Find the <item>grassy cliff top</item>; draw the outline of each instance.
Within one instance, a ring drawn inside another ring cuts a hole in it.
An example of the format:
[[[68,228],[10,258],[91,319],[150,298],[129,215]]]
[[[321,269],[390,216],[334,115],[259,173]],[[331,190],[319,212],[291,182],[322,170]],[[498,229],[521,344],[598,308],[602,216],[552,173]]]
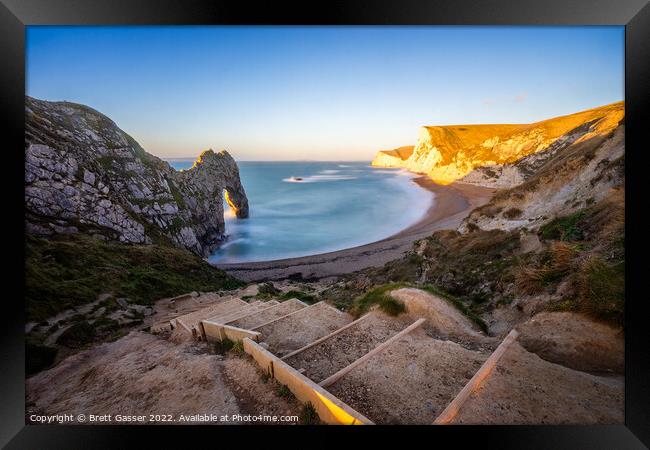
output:
[[[70,308],[95,301],[100,293],[111,293],[116,297],[124,297],[135,303],[150,304],[157,299],[171,297],[192,291],[212,291],[233,289],[242,286],[241,282],[230,276],[186,250],[166,245],[131,245],[104,241],[80,234],[46,238],[26,235],[26,263],[25,272],[27,316],[29,321],[39,321]]]

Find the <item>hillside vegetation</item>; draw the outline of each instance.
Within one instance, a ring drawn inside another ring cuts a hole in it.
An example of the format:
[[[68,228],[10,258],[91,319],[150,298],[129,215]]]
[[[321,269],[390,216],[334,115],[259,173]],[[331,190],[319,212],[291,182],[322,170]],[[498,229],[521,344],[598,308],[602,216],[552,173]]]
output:
[[[28,321],[39,321],[70,308],[95,301],[100,293],[110,293],[115,297],[127,297],[131,302],[147,305],[160,298],[169,297],[193,291],[212,291],[238,288],[242,283],[187,251],[170,245],[131,245],[101,240],[80,234],[45,238],[26,235],[26,301]]]
[[[438,231],[414,244],[412,251],[399,260],[346,277],[323,294],[342,308],[355,310],[376,293],[377,286],[400,283],[436,289],[470,317],[483,322],[491,334],[500,334],[542,311],[565,311],[578,312],[615,326],[623,326],[625,265],[625,147],[624,106],[622,102],[528,125],[488,125],[425,127],[426,134],[408,157],[394,164],[390,160],[401,156],[398,152],[383,152],[375,161],[376,165],[395,165],[409,168],[418,161],[426,164],[414,168],[435,177],[452,167],[465,174],[474,171],[461,181],[502,188],[487,203],[471,212],[457,229]]]
[[[391,262],[380,268],[372,268],[344,277],[321,294],[340,308],[354,312],[364,308],[369,301],[382,294],[381,301],[389,288],[413,286],[432,290],[453,302],[456,307],[486,330],[496,334],[542,311],[567,311],[583,313],[597,320],[616,326],[622,326],[624,318],[625,236],[623,192],[618,191],[598,203],[566,216],[559,216],[533,232],[490,230],[479,230],[463,234],[454,230],[439,231],[415,244],[412,252],[401,259]]]

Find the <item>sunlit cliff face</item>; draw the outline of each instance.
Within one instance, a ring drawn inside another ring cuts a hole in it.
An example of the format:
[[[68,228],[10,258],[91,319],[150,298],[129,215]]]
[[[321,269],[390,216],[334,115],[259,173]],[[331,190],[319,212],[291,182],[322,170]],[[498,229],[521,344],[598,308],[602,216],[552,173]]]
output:
[[[448,184],[461,179],[479,167],[511,164],[529,155],[549,149],[552,145],[570,139],[568,135],[580,130],[580,136],[575,135],[576,143],[598,136],[602,136],[612,132],[624,118],[624,102],[619,102],[600,107],[531,124],[469,125],[439,126],[426,126],[420,128],[416,144],[413,148],[403,147],[398,149],[378,152],[371,165],[382,167],[402,167],[412,171],[427,174],[435,181],[441,184]]]
[[[224,190],[224,197],[232,212],[232,216],[235,217],[237,216],[238,209],[231,199],[227,190],[225,188]]]

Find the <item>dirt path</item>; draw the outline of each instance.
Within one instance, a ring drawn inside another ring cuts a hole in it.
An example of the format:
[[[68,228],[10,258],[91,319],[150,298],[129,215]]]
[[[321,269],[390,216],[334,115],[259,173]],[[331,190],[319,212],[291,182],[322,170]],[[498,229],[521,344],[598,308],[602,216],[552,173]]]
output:
[[[333,307],[322,301],[307,308],[302,309],[284,318],[255,329],[261,333],[263,342],[269,345],[269,351],[281,357],[315,341],[331,333],[352,321],[352,316]]]
[[[421,177],[415,180],[419,185],[429,190],[435,194],[434,202],[424,218],[419,222],[404,230],[383,240],[357,247],[323,254],[264,262],[229,264],[217,265],[230,274],[244,281],[277,280],[291,277],[309,279],[324,278],[349,273],[367,268],[380,266],[392,260],[399,258],[410,249],[415,240],[428,236],[436,230],[456,228],[469,213],[473,209],[486,203],[494,195],[495,189],[459,183],[455,183],[445,186],[437,184],[427,177]]]
[[[487,357],[487,355],[464,348],[457,343],[429,338],[421,328],[404,336],[389,347],[354,369],[328,388],[333,394],[378,424],[432,424],[435,419],[469,380]]]
[[[27,418],[32,414],[113,415],[109,423],[118,423],[116,415],[173,415],[176,420],[182,415],[213,414],[217,416],[266,412],[273,414],[300,414],[298,406],[279,397],[273,385],[261,383],[247,394],[241,387],[256,384],[245,380],[260,380],[257,370],[251,363],[231,361],[226,357],[210,353],[205,344],[193,343],[176,344],[160,337],[141,332],[132,332],[115,342],[102,344],[69,357],[53,368],[29,378],[26,383]],[[235,377],[240,378],[240,386],[234,385],[230,380]],[[239,420],[229,420],[230,423],[243,423]]]
[[[265,377],[254,361],[247,357],[228,356],[224,362],[224,380],[227,386],[236,396],[238,405],[242,415],[255,415],[288,416],[297,415],[303,406],[292,395],[282,394],[280,383],[269,377]],[[296,424],[296,422],[284,423],[287,424]],[[251,422],[255,424],[259,422]]]
[[[199,354],[192,344],[178,345],[152,335],[140,332],[132,332],[120,340],[100,345],[67,358],[58,365],[27,380],[27,395],[28,409],[43,414],[125,414],[129,415],[152,414],[194,414],[199,411],[204,413],[231,414],[238,412],[235,397],[223,384],[218,366],[218,357],[214,355]]]
[[[303,374],[318,383],[355,361],[395,334],[407,327],[409,323],[387,316],[379,311],[373,311],[357,323],[332,337],[285,360],[290,365],[295,368],[304,370]]]
[[[415,317],[427,318],[427,326],[433,330],[438,336],[454,337],[464,341],[484,342],[492,340],[479,332],[477,326],[472,322],[455,307],[451,305],[448,301],[438,296],[422,290],[414,288],[402,288],[391,292],[391,296],[402,302],[405,305],[407,312]]]
[[[461,408],[459,414],[452,423],[463,424],[622,424],[624,419],[624,385],[622,376],[601,377],[578,371],[543,360],[538,356],[525,350],[519,343],[514,343],[504,354],[491,374],[469,398]]]
[[[517,327],[520,333],[519,342],[528,351],[536,354],[544,360],[565,366],[577,370],[596,373],[624,373],[624,334],[622,329],[617,329],[595,321],[583,315],[570,312],[548,312],[538,314],[527,322]]]

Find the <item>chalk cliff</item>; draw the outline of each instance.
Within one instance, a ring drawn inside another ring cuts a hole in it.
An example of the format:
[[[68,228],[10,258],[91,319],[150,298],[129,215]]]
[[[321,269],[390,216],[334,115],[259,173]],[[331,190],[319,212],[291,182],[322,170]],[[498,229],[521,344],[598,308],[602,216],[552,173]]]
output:
[[[403,167],[415,172],[427,174],[434,180],[442,184],[460,181],[494,187],[511,187],[521,183],[559,151],[573,144],[611,133],[623,119],[624,113],[623,101],[605,106],[530,124],[427,126],[420,128],[416,144],[410,152],[408,147],[378,152],[371,165],[383,167]]]
[[[66,102],[49,102],[26,97],[25,182],[26,232],[41,235],[84,232],[100,238],[130,243],[150,243],[163,239],[205,257],[225,239],[223,195],[240,219],[248,216],[248,201],[239,177],[238,165],[227,151],[204,151],[188,171],[176,171],[166,162],[148,153],[132,138],[107,117],[87,106]]]
[[[372,162],[372,165],[378,167],[407,167],[409,163],[409,159],[413,152],[414,146],[405,146],[390,150],[379,151]]]
[[[526,176],[525,181],[511,188],[501,190],[486,204],[472,211],[458,229],[462,232],[477,230],[506,230],[525,229],[534,230],[560,216],[566,216],[605,201],[624,204],[625,135],[624,126],[621,124],[608,134],[594,136],[586,140],[572,144],[545,161],[540,167]],[[612,211],[611,221],[625,220],[614,216]]]

